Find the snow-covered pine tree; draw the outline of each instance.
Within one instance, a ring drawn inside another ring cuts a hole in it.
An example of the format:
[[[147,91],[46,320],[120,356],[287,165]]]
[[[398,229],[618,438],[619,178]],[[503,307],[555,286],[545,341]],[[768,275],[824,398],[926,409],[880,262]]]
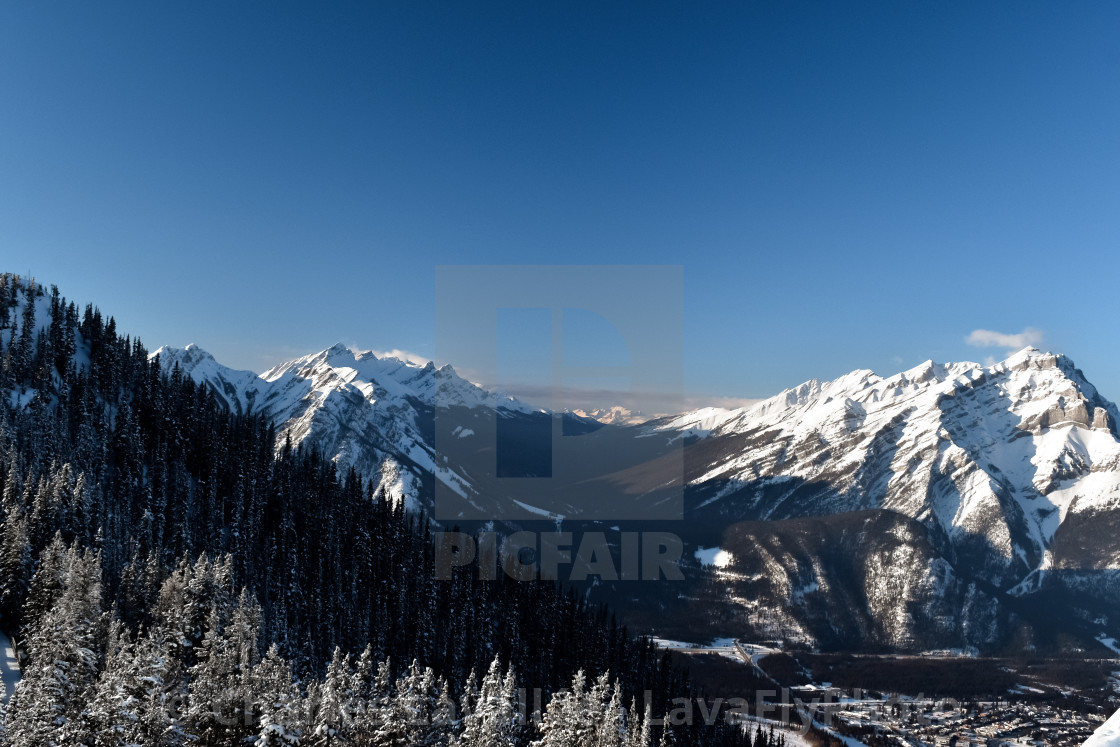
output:
[[[459,715],[455,737],[452,743],[453,747],[465,747],[468,743],[466,733],[468,725],[472,724],[474,716],[481,695],[478,685],[477,673],[472,669],[467,678],[460,696],[459,709]]]
[[[373,699],[377,666],[371,645],[367,644],[354,667],[349,688],[350,692],[351,717],[356,738],[360,743],[363,733],[369,734],[375,730],[377,717],[376,704]]]
[[[597,681],[596,689],[601,693],[609,692],[609,699],[602,703],[602,715],[596,731],[595,747],[626,747],[627,726],[625,712],[621,704],[621,690],[617,681],[607,690],[607,680],[608,676],[605,672]]]
[[[301,732],[299,726],[299,692],[294,683],[290,665],[279,653],[277,645],[273,644],[262,661],[251,672],[251,691],[260,714],[254,747],[293,747],[300,744]]]
[[[428,668],[422,668],[415,659],[408,671],[397,680],[394,694],[387,709],[383,711],[380,725],[371,742],[378,747],[409,747],[430,743],[433,715],[437,708],[439,693],[436,689],[434,673]]]
[[[136,642],[136,670],[133,675],[138,680],[139,690],[146,691],[148,700],[141,706],[138,743],[155,747],[180,747],[186,743],[180,720],[182,706],[187,702],[187,691],[181,667],[172,654],[172,648],[164,630],[155,628],[140,635]]]
[[[647,701],[643,717],[639,718],[636,701],[634,701],[631,708],[631,713],[633,717],[633,722],[628,736],[627,747],[653,747],[653,724],[652,705]]]
[[[361,747],[367,747],[376,743],[376,736],[393,707],[393,682],[391,674],[392,668],[390,659],[385,659],[376,665],[376,672],[368,686],[368,696],[365,691],[360,690],[355,705],[353,730],[355,743]],[[359,661],[359,665],[363,668],[372,663],[373,651],[369,648],[370,660],[366,665]]]
[[[529,730],[525,720],[525,715],[518,696],[517,677],[512,664],[507,668],[502,684],[499,713],[504,723],[503,728],[499,730],[499,744],[510,745],[517,745],[524,744],[528,737]]]
[[[377,666],[374,655],[372,645],[367,643],[355,666],[352,688],[355,695],[363,705],[368,706],[373,691],[375,674],[377,670]]]
[[[18,625],[23,605],[29,590],[33,566],[31,552],[32,548],[28,537],[27,524],[22,507],[16,506],[11,509],[0,527],[0,621],[8,630],[15,630]]]
[[[496,656],[491,662],[476,699],[470,705],[470,714],[464,706],[463,729],[459,743],[465,747],[480,747],[492,745],[496,747],[512,747],[518,744],[523,732],[523,720],[516,698],[516,677],[511,667],[503,676],[500,659]]]
[[[253,734],[252,714],[249,710],[251,702],[247,679],[242,676],[240,641],[226,636],[222,630],[218,611],[215,607],[211,612],[206,634],[201,645],[196,648],[196,662],[189,670],[190,685],[188,706],[185,715],[185,728],[190,738],[204,744],[224,747],[238,745]]]
[[[352,689],[354,677],[350,666],[349,657],[337,646],[320,689],[313,735],[315,744],[330,746],[349,739],[353,731],[353,694]]]
[[[79,717],[95,681],[106,634],[101,608],[101,575],[100,560],[96,553],[72,548],[64,548],[57,559],[61,582],[56,604],[39,618],[27,637],[29,665],[10,702],[7,724],[9,744],[16,747],[44,744],[80,744],[84,739],[83,725]]]
[[[86,729],[95,745],[114,746],[135,743],[132,734],[126,734],[126,729],[138,720],[139,699],[128,687],[128,676],[135,666],[133,646],[119,620],[112,620],[109,629],[104,667],[93,689],[93,695],[81,715]]]
[[[531,747],[591,747],[595,742],[598,723],[601,709],[591,702],[587,689],[584,671],[580,669],[573,677],[570,690],[556,692],[548,705],[542,721],[538,728],[542,735],[540,739],[533,742]]]
[[[37,629],[40,620],[55,607],[63,591],[63,566],[66,547],[60,533],[56,533],[51,541],[39,554],[38,564],[32,577],[22,616],[21,637],[27,638],[31,632]]]
[[[161,586],[154,611],[155,622],[167,631],[178,655],[187,666],[192,665],[204,641],[217,625],[219,629],[232,617],[230,570],[228,558],[212,563],[206,553],[202,553],[193,565],[183,558]]]
[[[424,743],[425,747],[440,747],[451,745],[456,736],[459,723],[456,717],[456,708],[450,693],[449,685],[446,680],[440,679],[439,683],[439,695],[432,718],[432,722],[427,739]]]
[[[173,747],[183,744],[182,734],[175,724],[172,712],[174,705],[171,695],[179,695],[178,688],[170,669],[172,661],[164,638],[157,632],[155,636],[141,634],[134,641],[118,620],[110,625],[109,641],[104,668],[98,678],[89,703],[82,713],[85,731],[92,739],[95,747],[125,747],[129,745],[142,745],[154,747]]]

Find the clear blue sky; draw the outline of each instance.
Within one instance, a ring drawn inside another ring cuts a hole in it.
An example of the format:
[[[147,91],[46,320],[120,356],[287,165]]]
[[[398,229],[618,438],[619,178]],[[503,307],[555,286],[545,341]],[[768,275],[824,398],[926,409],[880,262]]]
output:
[[[1100,2],[671,3],[509,2],[505,3],[5,3],[0,6],[0,266],[57,284],[71,299],[95,302],[152,347],[197,342],[228,364],[254,369],[337,342],[432,355],[434,267],[441,264],[584,263],[683,265],[687,390],[697,396],[755,397],[864,366],[888,374],[925,360],[1002,358],[1004,349],[971,347],[965,338],[978,327],[1010,335],[1037,328],[1043,347],[1069,353],[1108,396],[1120,399],[1116,290],[1120,258],[1120,4]]]

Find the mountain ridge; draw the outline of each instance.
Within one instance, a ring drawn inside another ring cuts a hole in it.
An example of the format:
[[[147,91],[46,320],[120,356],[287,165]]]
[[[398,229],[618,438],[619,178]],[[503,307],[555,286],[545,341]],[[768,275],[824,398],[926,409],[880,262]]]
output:
[[[746,408],[704,408],[639,424],[592,424],[610,435],[599,440],[603,448],[649,441],[681,444],[684,458],[684,521],[673,526],[689,545],[739,547],[730,566],[712,572],[725,580],[725,599],[741,599],[743,573],[769,579],[765,584],[742,587],[771,607],[783,606],[787,631],[808,643],[839,639],[821,609],[839,610],[851,599],[874,600],[845,627],[881,645],[905,648],[918,643],[993,646],[1025,624],[1010,599],[1068,595],[1077,601],[1070,614],[1101,621],[1098,629],[1115,632],[1120,610],[1104,591],[1120,584],[1120,541],[1101,528],[1120,525],[1120,440],[1117,436],[1118,411],[1065,355],[1024,348],[994,365],[927,362],[888,377],[862,368],[830,381],[810,380]],[[482,442],[491,435],[474,424],[482,410],[500,419],[548,421],[552,414],[525,406],[505,408],[512,400],[476,387],[449,368],[390,360],[336,346],[256,374],[226,370],[196,348],[160,350],[164,365],[176,363],[238,407],[266,409],[277,425],[278,438],[315,446],[341,466],[380,476],[381,484],[417,509],[431,509],[433,480],[443,481],[474,508],[485,506],[496,485],[476,480],[469,465],[450,463],[436,451],[433,413],[438,401],[451,405],[461,426],[441,436]],[[811,521],[792,533],[768,522],[859,514],[870,510],[899,516],[875,521],[887,535],[869,543],[856,532],[807,541],[797,533],[819,531]],[[823,565],[841,541],[863,564],[839,576]],[[905,554],[911,567],[878,578],[874,569]],[[749,604],[729,613],[744,628],[759,627]],[[918,629],[935,619],[945,640],[933,640]],[[961,606],[961,624],[947,626],[945,612]],[[547,507],[553,516],[572,516],[564,507]],[[890,536],[907,538],[899,552]],[[759,532],[780,532],[764,542]],[[898,616],[906,608],[928,612]]]

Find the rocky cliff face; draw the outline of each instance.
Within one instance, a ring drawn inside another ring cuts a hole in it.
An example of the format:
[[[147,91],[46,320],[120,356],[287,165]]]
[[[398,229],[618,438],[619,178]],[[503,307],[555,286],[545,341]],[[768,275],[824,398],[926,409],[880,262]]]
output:
[[[836,516],[734,524],[725,535],[722,546],[731,555],[731,562],[717,572],[718,583],[725,586],[731,599],[740,600],[733,614],[736,624],[759,638],[795,640],[829,648],[850,646],[854,640],[862,645],[915,650],[939,647],[994,644],[999,635],[999,610],[992,597],[958,574],[940,552],[924,525],[890,511],[860,511]]]

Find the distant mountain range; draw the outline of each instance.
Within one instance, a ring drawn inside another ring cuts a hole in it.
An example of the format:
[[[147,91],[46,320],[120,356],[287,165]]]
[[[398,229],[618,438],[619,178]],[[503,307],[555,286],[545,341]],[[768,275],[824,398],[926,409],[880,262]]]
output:
[[[830,647],[877,646],[906,649],[951,646],[1093,646],[1093,637],[1120,634],[1120,411],[1101,396],[1068,358],[1027,348],[992,366],[928,362],[886,379],[863,369],[829,382],[810,381],[744,409],[707,408],[643,423],[624,411],[565,413],[564,428],[594,435],[594,449],[611,451],[645,444],[683,445],[684,520],[671,525],[692,547],[723,547],[733,560],[709,574],[704,614],[691,607],[677,611],[704,630],[779,636]],[[478,440],[480,449],[493,448],[485,422],[511,423],[522,453],[533,452],[533,439],[550,437],[551,414],[471,384],[449,367],[424,366],[337,346],[257,374],[224,368],[200,348],[157,350],[164,367],[176,366],[213,389],[232,409],[265,412],[278,426],[278,448],[286,441],[316,448],[340,464],[375,476],[415,508],[431,509],[437,480],[477,508],[500,493],[496,485],[472,474],[470,465],[445,461],[436,447],[436,406],[454,409],[459,430],[441,436]],[[520,515],[520,519],[570,517],[568,528],[590,527],[572,506],[549,505]],[[632,489],[618,501],[643,501],[643,489]],[[651,455],[650,474],[665,466]]]
[[[380,476],[382,487],[417,508],[425,495],[422,483],[434,477],[461,488],[464,477],[437,463],[431,422],[436,401],[473,410],[484,408],[529,416],[535,411],[514,398],[484,390],[458,375],[450,365],[419,364],[369,352],[355,352],[340,344],[319,352],[283,363],[261,374],[224,367],[207,352],[192,344],[184,348],[161,347],[153,353],[167,371],[177,366],[197,382],[209,385],[217,397],[233,411],[262,413],[278,425],[278,447],[288,440],[294,446],[305,445],[331,457],[343,469],[353,468],[367,476]]]

